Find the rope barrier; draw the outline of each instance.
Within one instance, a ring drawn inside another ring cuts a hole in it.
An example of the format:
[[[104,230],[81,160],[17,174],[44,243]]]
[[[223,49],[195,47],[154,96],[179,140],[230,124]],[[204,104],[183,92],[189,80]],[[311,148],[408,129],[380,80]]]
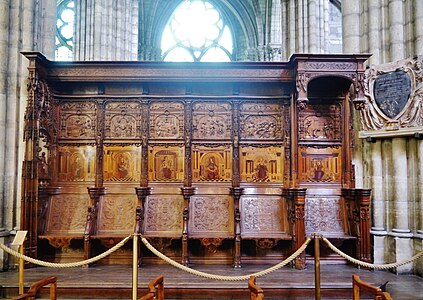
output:
[[[24,255],[0,243],[0,248],[6,252],[18,258],[34,264],[46,267],[55,268],[69,268],[82,266],[90,264],[103,258],[114,252],[120,248],[131,238],[132,234],[125,238],[117,244],[108,250],[99,255],[89,259],[77,262],[69,263],[55,263],[47,262],[35,259]]]
[[[185,266],[169,258],[156,249],[150,244],[146,238],[142,237],[141,239],[145,246],[157,256],[166,262],[175,267],[192,274],[197,276],[216,280],[233,281],[238,281],[249,280],[250,276],[254,276],[259,277],[270,273],[284,266],[293,260],[304,251],[311,240],[309,237],[293,254],[283,261],[267,269],[252,274],[239,276],[233,276],[219,275],[211,274],[193,269]]]
[[[343,257],[349,261],[358,265],[369,268],[385,270],[398,267],[412,262],[423,256],[423,251],[421,251],[412,257],[406,260],[400,262],[387,264],[373,264],[361,261],[354,258],[346,254],[340,250],[335,247],[331,242],[324,237],[322,237],[322,240],[328,245],[331,250]]]

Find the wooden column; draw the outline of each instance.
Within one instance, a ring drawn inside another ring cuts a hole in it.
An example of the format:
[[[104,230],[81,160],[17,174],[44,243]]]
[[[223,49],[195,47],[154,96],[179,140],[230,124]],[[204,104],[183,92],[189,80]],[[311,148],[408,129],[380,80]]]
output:
[[[189,207],[190,197],[195,194],[195,192],[196,188],[192,187],[182,187],[181,189],[184,199],[183,220],[182,241],[182,264],[186,266],[190,265],[189,264],[188,243],[188,238],[189,230],[188,226],[189,216]]]
[[[243,193],[244,189],[238,187],[234,187],[233,189],[232,187],[232,192],[234,199],[235,224],[234,222],[235,230],[235,239],[234,244],[235,242],[234,261],[234,268],[241,268],[241,237],[240,218],[239,202],[240,198]]]

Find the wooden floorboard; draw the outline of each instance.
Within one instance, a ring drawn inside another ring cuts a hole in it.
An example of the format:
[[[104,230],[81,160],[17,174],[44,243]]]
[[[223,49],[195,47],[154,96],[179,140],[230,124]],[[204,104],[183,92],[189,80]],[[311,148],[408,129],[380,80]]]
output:
[[[87,268],[54,269],[41,267],[25,270],[25,286],[29,287],[31,283],[48,276],[58,276],[58,299],[130,299],[132,294],[131,290],[132,282],[132,269],[130,265],[98,265]],[[166,299],[248,299],[247,281],[227,281],[213,280],[196,276],[180,270],[172,266],[164,265],[145,265],[138,269],[139,273],[138,282],[140,296],[151,279],[158,275],[164,275]],[[388,281],[387,288],[395,300],[423,299],[423,278],[417,276],[399,275],[384,271],[372,271],[359,269],[348,265],[340,265],[322,264],[321,269],[321,281],[322,299],[351,299],[351,274],[357,274],[365,281],[374,285],[380,285]],[[256,282],[265,291],[266,299],[314,299],[314,268],[313,264],[307,264],[307,268],[303,271],[285,267],[258,278]],[[269,265],[245,265],[240,269],[235,269],[228,265],[195,265],[194,269],[212,274],[234,276],[247,275],[261,271],[269,267]],[[15,270],[0,273],[0,285],[2,300],[17,294],[18,274]]]

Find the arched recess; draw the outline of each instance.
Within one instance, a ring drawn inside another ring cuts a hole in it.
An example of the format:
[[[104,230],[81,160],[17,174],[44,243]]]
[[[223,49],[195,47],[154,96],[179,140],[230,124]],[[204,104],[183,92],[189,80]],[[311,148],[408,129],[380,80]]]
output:
[[[350,78],[339,76],[319,76],[321,77],[316,77],[311,80],[308,84],[308,95],[307,95],[309,99],[314,98],[331,98],[344,97],[346,92],[348,92],[352,82]]]
[[[218,9],[225,21],[229,26],[233,36],[234,48],[234,60],[248,60],[248,49],[255,49],[258,45],[259,38],[257,21],[254,17],[260,15],[256,10],[250,1],[236,0],[207,0]],[[140,27],[139,30],[139,60],[161,60],[161,41],[162,33],[169,19],[177,7],[181,4],[183,0],[164,0],[154,1],[150,0],[148,1],[140,1],[139,8]]]

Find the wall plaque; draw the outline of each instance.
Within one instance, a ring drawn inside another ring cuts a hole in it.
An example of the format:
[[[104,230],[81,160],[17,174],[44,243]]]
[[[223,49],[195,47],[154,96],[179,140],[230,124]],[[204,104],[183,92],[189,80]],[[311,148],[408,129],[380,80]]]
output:
[[[377,77],[374,83],[374,97],[377,104],[381,111],[388,117],[392,118],[399,114],[405,106],[409,98],[411,90],[411,82],[409,74],[403,71],[397,71],[385,74],[384,74]]]

